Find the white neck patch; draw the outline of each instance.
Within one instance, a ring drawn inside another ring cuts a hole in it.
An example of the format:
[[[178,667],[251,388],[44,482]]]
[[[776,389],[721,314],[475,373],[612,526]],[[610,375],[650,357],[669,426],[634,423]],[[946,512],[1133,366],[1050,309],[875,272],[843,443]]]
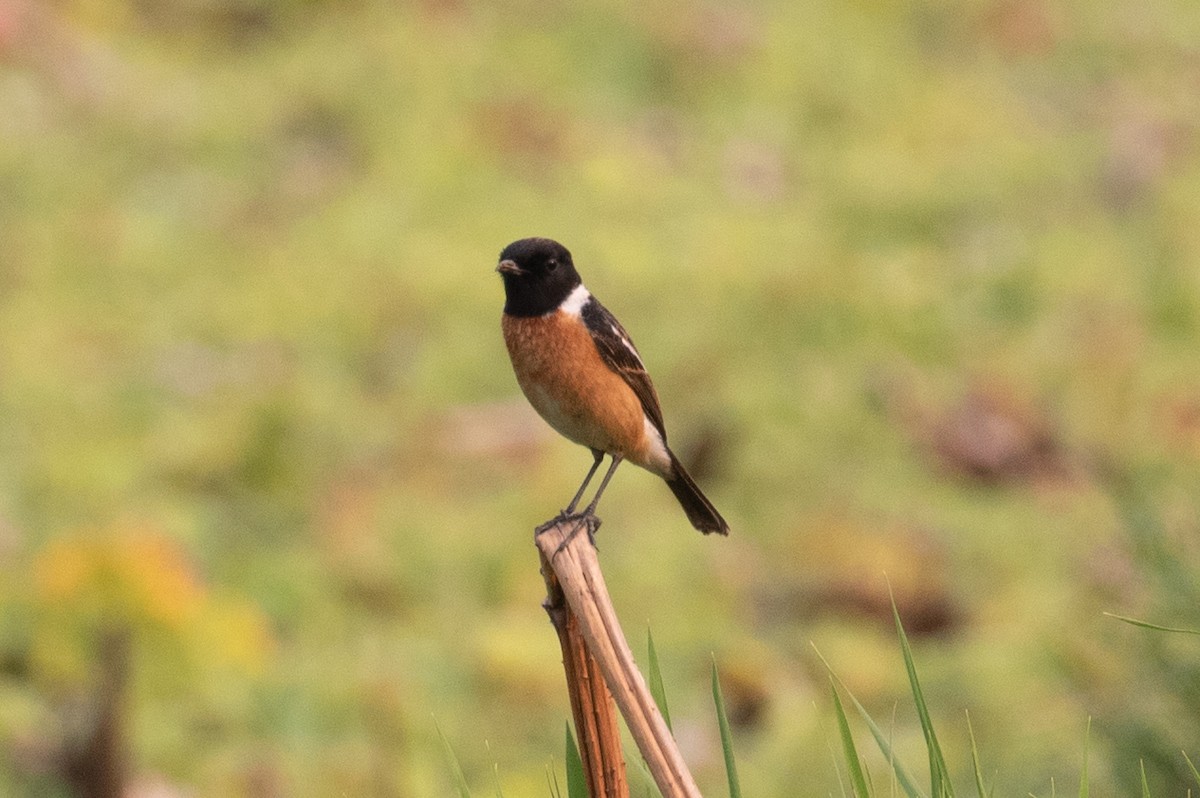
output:
[[[591,297],[590,293],[582,283],[572,291],[559,307],[559,310],[570,315],[578,317],[581,316],[583,306],[588,302]]]

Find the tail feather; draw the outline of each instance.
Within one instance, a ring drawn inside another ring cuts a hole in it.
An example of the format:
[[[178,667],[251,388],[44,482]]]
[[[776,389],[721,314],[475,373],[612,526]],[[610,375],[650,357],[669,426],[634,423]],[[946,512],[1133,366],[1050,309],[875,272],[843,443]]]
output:
[[[701,491],[692,478],[680,463],[673,453],[669,452],[671,461],[673,475],[665,481],[682,506],[691,524],[698,530],[705,534],[716,532],[722,535],[728,535],[728,525],[713,505]]]

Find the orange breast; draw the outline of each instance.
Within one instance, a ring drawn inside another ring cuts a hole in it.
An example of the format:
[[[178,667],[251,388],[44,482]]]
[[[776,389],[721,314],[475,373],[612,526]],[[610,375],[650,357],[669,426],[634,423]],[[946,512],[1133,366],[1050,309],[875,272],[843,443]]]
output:
[[[651,465],[650,443],[645,432],[644,412],[637,397],[620,376],[606,366],[580,317],[558,311],[544,316],[529,318],[504,315],[502,322],[504,337],[519,385],[534,408],[557,431],[576,443],[622,457],[657,472],[658,463]]]

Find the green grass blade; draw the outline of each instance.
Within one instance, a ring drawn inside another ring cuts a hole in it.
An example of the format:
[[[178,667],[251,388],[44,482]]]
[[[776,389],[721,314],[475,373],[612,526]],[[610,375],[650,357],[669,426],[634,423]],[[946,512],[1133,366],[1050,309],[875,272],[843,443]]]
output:
[[[1103,612],[1105,616],[1116,619],[1131,625],[1152,630],[1164,632],[1188,634],[1193,635],[1200,635],[1200,630],[1176,627],[1168,627],[1108,612]]]
[[[656,704],[669,730],[673,731],[660,669],[656,651],[650,631],[647,632],[649,689]]]
[[[929,760],[931,783],[931,795],[935,798],[943,796],[953,798],[954,794],[944,757],[937,739],[919,681],[910,646],[893,599],[892,608],[903,657],[920,723],[926,742]]]
[[[719,728],[728,780],[730,798],[740,798],[741,794],[732,744],[732,737],[720,685],[716,663],[714,658],[712,666],[712,691],[717,713]]]
[[[831,677],[846,694],[868,727],[880,750],[888,760],[893,773],[905,795],[909,798],[926,798],[925,794],[918,788],[901,763],[896,759],[892,745],[869,713],[856,697],[836,675],[824,657],[817,650],[817,655],[825,666]]]
[[[588,798],[587,778],[583,766],[582,759],[568,723],[565,727],[565,763],[567,779],[567,793],[569,798]]]
[[[495,788],[496,798],[504,798],[499,773],[498,763],[493,760],[492,769],[493,781]],[[489,741],[485,740],[485,747],[487,750],[489,755],[492,755]]]
[[[1188,756],[1184,750],[1182,754],[1192,774],[1198,785],[1200,785],[1200,771],[1198,771],[1196,767]]]
[[[821,733],[821,738],[826,745],[837,784],[838,790],[836,794],[842,798],[849,798],[847,793],[846,786],[843,782],[842,769],[839,764],[840,760],[832,742],[832,738],[825,726],[822,718],[818,718],[818,723]],[[830,790],[829,792],[830,798],[835,794]]]
[[[557,776],[552,765],[547,765],[546,774],[549,794],[554,798],[562,798],[561,789],[557,781]]]
[[[990,794],[987,790],[985,784],[979,757],[976,739],[973,732],[973,728],[970,719],[969,712],[967,712],[966,717],[971,750],[972,762],[977,791],[980,798],[988,798]]]
[[[851,784],[856,798],[869,798],[870,793],[867,786],[862,766],[848,723],[846,716],[835,685],[831,676],[830,686],[844,754],[850,776]]]
[[[1084,753],[1080,779],[1079,798],[1088,798],[1089,792],[1089,783],[1088,766],[1089,758],[1091,718],[1089,715],[1085,732]]]
[[[444,751],[447,761],[451,768],[452,774],[454,778],[456,789],[460,798],[470,798],[470,791],[460,764],[458,759],[448,739],[435,721],[435,729],[443,745]]]
[[[499,776],[498,765],[494,763],[493,768],[493,777],[495,785],[497,798],[504,798]]]
[[[1151,794],[1148,785],[1144,764],[1144,760],[1139,760],[1141,780],[1141,790],[1142,798],[1151,798]]]
[[[630,794],[642,796],[646,798],[661,798],[661,794],[648,767],[642,758],[638,757],[635,760],[636,768],[631,767],[627,762],[627,775],[629,779]],[[634,774],[637,774],[637,784],[634,783]]]

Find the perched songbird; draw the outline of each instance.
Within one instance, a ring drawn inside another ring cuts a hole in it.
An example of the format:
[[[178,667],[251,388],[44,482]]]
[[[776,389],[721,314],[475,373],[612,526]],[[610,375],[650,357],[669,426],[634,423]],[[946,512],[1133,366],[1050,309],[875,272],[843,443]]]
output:
[[[683,507],[692,526],[704,533],[729,534],[726,522],[670,450],[657,395],[632,340],[612,314],[597,301],[583,285],[567,249],[551,239],[529,237],[508,245],[501,253],[497,270],[502,276],[507,297],[501,327],[519,385],[534,408],[559,433],[592,451],[595,461],[563,516],[571,515],[606,453],[613,460],[584,516],[591,516],[616,467],[626,459],[663,478]]]

